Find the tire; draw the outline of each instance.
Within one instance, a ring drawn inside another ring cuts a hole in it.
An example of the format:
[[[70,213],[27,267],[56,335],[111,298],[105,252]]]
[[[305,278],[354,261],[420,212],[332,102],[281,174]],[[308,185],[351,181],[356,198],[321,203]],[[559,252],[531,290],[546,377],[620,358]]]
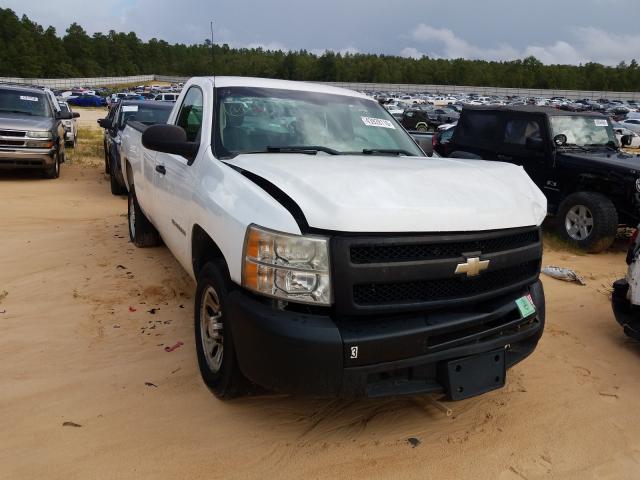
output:
[[[140,248],[144,248],[158,246],[160,243],[160,237],[158,232],[141,210],[137,200],[133,186],[130,187],[128,198],[128,224],[130,241]]]
[[[105,169],[105,174],[109,174],[110,172],[109,160],[109,156],[107,151],[106,142],[103,142],[104,155]]]
[[[557,226],[558,232],[562,238],[589,253],[598,253],[607,249],[615,240],[618,224],[618,215],[615,207],[609,198],[599,193],[591,192],[577,192],[567,197],[560,205],[557,217]]]
[[[43,173],[44,177],[48,179],[54,179],[59,178],[60,172],[60,153],[56,152],[54,159],[54,164],[49,167],[45,167]]]
[[[416,131],[421,132],[419,133],[424,133],[428,132],[428,128],[426,125],[422,124],[416,127]]]
[[[127,194],[127,190],[125,186],[124,186],[118,181],[117,170],[117,166],[115,163],[115,159],[111,158],[109,170],[110,170],[110,190],[113,195],[119,196]]]
[[[219,260],[206,263],[199,273],[195,298],[194,319],[195,342],[199,369],[204,382],[211,391],[220,399],[230,399],[241,395],[246,392],[248,383],[239,369],[229,318],[225,316],[230,282],[227,279],[225,262]]]

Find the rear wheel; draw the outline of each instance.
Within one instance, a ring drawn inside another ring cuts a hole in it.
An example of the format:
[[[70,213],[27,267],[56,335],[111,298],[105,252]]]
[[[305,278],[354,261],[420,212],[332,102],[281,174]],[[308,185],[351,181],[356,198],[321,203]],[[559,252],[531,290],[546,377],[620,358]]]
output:
[[[416,131],[423,133],[424,133],[428,132],[428,128],[425,124],[421,124],[416,127]]]
[[[216,396],[222,399],[227,399],[239,396],[246,390],[247,382],[240,371],[236,356],[230,322],[227,312],[228,281],[225,274],[226,269],[223,261],[213,261],[205,264],[199,274],[195,300],[194,319],[196,349],[199,368],[204,382],[213,392]]]
[[[557,222],[558,233],[566,240],[574,244],[578,247],[590,253],[598,253],[608,248],[613,242],[617,233],[618,219],[616,208],[609,198],[601,194],[593,192],[578,192],[567,197],[559,207]]]
[[[114,158],[111,158],[109,170],[110,170],[110,185],[111,193],[118,196],[127,194],[127,189],[118,181],[117,172],[117,166]]]
[[[137,247],[143,248],[156,246],[160,244],[160,237],[156,229],[151,223],[141,210],[136,197],[133,185],[130,188],[128,198],[128,223],[130,239]]]

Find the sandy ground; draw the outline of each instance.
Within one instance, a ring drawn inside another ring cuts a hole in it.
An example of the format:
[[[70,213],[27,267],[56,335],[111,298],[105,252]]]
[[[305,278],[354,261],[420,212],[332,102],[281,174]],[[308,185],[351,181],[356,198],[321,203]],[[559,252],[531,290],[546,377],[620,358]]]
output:
[[[0,479],[326,478],[464,478],[510,480],[533,479],[637,479],[640,460],[640,416],[637,409],[640,392],[640,347],[626,338],[614,320],[609,306],[608,285],[624,273],[624,256],[620,251],[588,257],[547,250],[544,263],[573,267],[586,277],[587,287],[545,278],[548,307],[547,329],[535,354],[509,372],[507,388],[450,405],[454,413],[450,418],[420,397],[375,400],[339,401],[281,396],[258,396],[224,403],[213,397],[200,380],[195,357],[192,328],[193,284],[165,248],[138,250],[129,243],[126,228],[126,199],[111,196],[100,167],[64,166],[59,180],[43,180],[33,175],[0,175],[0,221],[2,225],[0,270]],[[169,354],[163,348],[179,341],[185,345]]]

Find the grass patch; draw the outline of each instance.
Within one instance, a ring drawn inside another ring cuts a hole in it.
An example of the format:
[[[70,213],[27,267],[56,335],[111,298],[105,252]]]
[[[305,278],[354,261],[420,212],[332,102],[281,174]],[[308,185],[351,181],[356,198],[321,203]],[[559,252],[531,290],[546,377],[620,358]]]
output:
[[[67,162],[71,165],[96,166],[103,164],[104,160],[103,137],[103,130],[98,128],[84,127],[80,126],[78,129],[77,143],[75,148],[67,148]]]

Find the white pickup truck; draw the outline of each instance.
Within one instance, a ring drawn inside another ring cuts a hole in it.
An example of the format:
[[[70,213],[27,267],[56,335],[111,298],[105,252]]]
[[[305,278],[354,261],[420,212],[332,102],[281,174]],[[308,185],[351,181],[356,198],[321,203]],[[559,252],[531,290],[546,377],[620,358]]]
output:
[[[156,245],[162,240],[197,283],[194,322],[198,363],[205,383],[222,399],[240,395],[251,382],[274,391],[349,396],[374,396],[444,391],[452,399],[465,398],[504,386],[506,370],[530,354],[543,333],[545,313],[544,294],[539,278],[542,249],[540,226],[547,212],[545,198],[521,167],[503,163],[426,156],[398,122],[377,102],[353,91],[308,83],[237,77],[192,78],[185,86],[166,125],[145,126],[132,121],[125,129],[122,144],[122,169],[129,192],[129,226],[131,241],[141,248]]]

